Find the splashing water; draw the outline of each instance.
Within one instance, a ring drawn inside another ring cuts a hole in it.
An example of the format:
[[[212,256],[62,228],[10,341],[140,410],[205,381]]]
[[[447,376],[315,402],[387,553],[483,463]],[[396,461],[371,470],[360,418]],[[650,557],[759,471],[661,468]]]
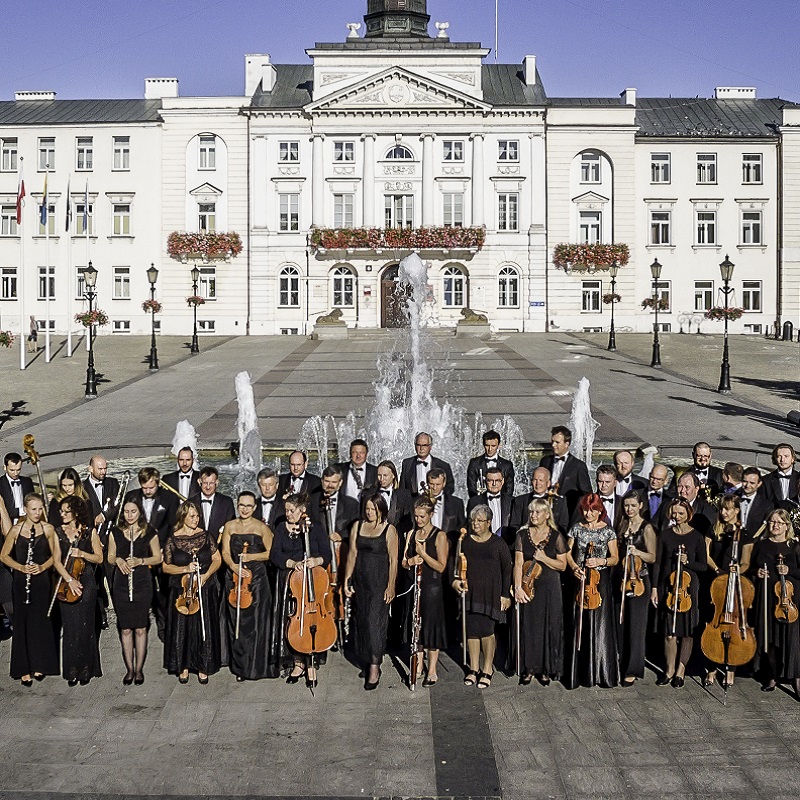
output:
[[[176,457],[182,448],[190,448],[193,452],[195,456],[193,466],[195,470],[199,469],[197,457],[198,451],[198,445],[197,434],[194,426],[190,424],[188,420],[182,420],[177,423],[172,442],[171,451]]]
[[[321,416],[317,415],[306,420],[301,429],[298,440],[298,448],[309,454],[315,450],[317,454],[317,468],[320,473],[328,466],[328,453],[331,440],[329,435],[331,430],[336,431],[335,421],[331,415]],[[344,460],[350,459],[348,454]]]
[[[262,466],[261,439],[258,428],[258,423],[251,377],[248,371],[242,371],[235,376],[235,387],[238,407],[237,424],[237,430],[239,441],[238,471],[234,484],[237,491],[253,485],[257,474]]]
[[[573,455],[585,461],[591,473],[593,468],[592,463],[593,446],[596,432],[600,425],[592,416],[589,393],[590,381],[584,376],[579,382],[577,390],[573,397],[569,426],[572,433],[572,439],[570,451]]]

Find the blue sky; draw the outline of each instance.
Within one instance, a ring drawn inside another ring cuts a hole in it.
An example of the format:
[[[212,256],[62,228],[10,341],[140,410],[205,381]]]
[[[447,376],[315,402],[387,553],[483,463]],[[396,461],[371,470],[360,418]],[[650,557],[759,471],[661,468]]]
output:
[[[345,22],[362,20],[367,0],[308,0],[289,2],[270,0],[85,0],[79,3],[56,0],[22,1],[6,7],[0,74],[0,100],[13,99],[14,90],[56,90],[60,98],[142,97],[145,77],[178,77],[183,95],[239,95],[243,90],[243,54],[269,52],[276,63],[306,63],[305,49],[317,41],[342,41],[347,33]],[[658,3],[627,0],[500,0],[500,61],[518,63],[526,53],[535,54],[546,90],[550,96],[615,96],[626,87],[638,88],[640,96],[711,96],[715,86],[756,86],[760,97],[781,97],[800,102],[800,59],[797,36],[799,0],[767,0],[758,4],[743,0],[662,0]],[[428,0],[432,21],[449,21],[451,39],[494,45],[494,0]]]

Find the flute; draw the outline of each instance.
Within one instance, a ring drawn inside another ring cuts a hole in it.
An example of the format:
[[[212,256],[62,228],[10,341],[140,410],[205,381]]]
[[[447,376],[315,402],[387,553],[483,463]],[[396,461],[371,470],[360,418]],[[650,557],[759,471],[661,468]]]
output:
[[[34,525],[31,525],[31,535],[29,539],[26,562],[26,566],[30,566],[34,564],[33,554],[35,535]],[[29,605],[31,601],[30,597],[31,583],[31,572],[26,572],[26,584],[25,588],[26,594],[25,604]]]
[[[128,596],[129,602],[133,602],[134,574],[134,568],[131,564],[129,568],[130,570],[128,574]],[[134,531],[133,527],[129,527],[129,539],[130,543],[129,554],[129,558],[132,562],[134,555],[133,556],[134,541]]]

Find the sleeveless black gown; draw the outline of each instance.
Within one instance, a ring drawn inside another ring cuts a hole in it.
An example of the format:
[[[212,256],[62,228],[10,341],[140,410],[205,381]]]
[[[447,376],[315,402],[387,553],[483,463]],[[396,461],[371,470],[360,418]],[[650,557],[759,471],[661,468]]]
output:
[[[383,600],[389,577],[389,556],[386,537],[388,523],[376,537],[360,536],[361,523],[356,532],[357,544],[357,557],[352,582],[355,593],[353,598],[354,612],[354,655],[361,666],[380,665],[386,650],[388,627],[389,605]]]

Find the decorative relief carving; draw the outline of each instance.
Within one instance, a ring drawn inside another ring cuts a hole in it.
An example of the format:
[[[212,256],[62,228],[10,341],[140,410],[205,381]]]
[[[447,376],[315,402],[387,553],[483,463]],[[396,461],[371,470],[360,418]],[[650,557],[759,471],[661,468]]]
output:
[[[354,75],[356,73],[350,73],[344,72],[342,73],[327,73],[322,75],[321,80],[322,85],[327,85],[333,83],[338,82]]]
[[[384,182],[384,189],[387,191],[408,191],[412,189],[412,183],[404,181],[398,181],[394,182]]]
[[[395,104],[400,104],[408,101],[408,91],[406,87],[395,84],[388,89],[388,99]]]
[[[414,102],[426,104],[441,104],[445,102],[443,99],[423,92],[413,91],[412,93]]]
[[[433,73],[457,82],[459,82],[470,85],[475,85],[475,76],[473,72],[436,72]]]
[[[335,166],[333,170],[335,175],[351,175],[355,174],[355,167],[349,167]]]
[[[386,101],[382,90],[380,90],[369,94],[364,94],[356,98],[358,102],[365,104],[374,104],[385,105]]]
[[[520,174],[520,170],[519,166],[499,166],[498,169],[499,174],[504,175],[516,175]]]
[[[406,175],[411,176],[415,175],[415,165],[393,164],[388,164],[383,166],[383,175],[390,176]]]
[[[450,166],[446,166],[442,168],[443,174],[448,175],[463,175],[464,171],[463,167]]]
[[[292,175],[297,175],[301,172],[299,167],[279,167],[279,174],[288,176]]]

